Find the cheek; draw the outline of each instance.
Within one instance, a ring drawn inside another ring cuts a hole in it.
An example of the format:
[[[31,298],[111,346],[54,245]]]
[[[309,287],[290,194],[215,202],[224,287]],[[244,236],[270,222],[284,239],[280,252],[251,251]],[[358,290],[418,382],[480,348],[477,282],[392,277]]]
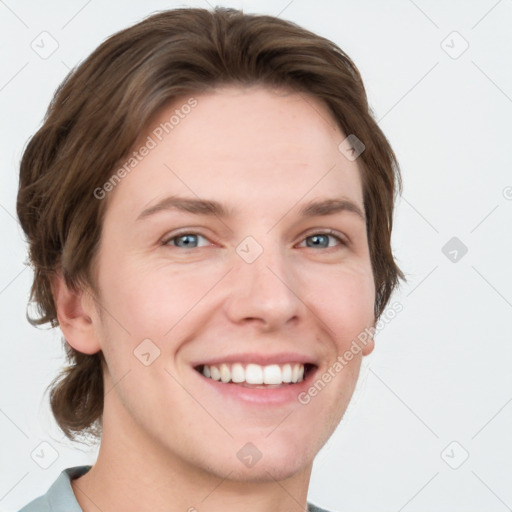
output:
[[[157,367],[173,351],[177,349],[176,341],[181,339],[200,325],[205,308],[211,309],[203,299],[208,292],[225,272],[223,268],[214,269],[212,265],[175,265],[174,269],[169,263],[147,264],[127,259],[117,259],[108,272],[104,272],[102,287],[105,293],[103,300],[105,307],[111,314],[106,315],[107,326],[103,335],[107,358],[110,354],[111,370],[114,364],[118,374],[135,365],[138,370],[140,365],[133,355],[139,351],[139,346],[147,346],[160,356],[155,362]],[[155,345],[148,343],[147,338]]]
[[[339,340],[346,342],[373,323],[374,317],[375,288],[370,265],[357,265],[348,266],[339,265],[339,269],[325,269],[321,272],[312,272],[303,276],[305,285],[310,292],[311,302],[327,325],[335,332]]]

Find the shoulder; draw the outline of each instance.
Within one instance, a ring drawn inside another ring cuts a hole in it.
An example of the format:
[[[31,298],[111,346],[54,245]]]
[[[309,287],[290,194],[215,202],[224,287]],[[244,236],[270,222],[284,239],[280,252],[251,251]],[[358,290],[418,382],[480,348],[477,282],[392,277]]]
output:
[[[329,512],[328,510],[324,509],[321,508],[309,502],[308,503],[308,512]]]
[[[72,489],[70,481],[74,478],[81,476],[89,470],[92,466],[75,466],[77,467],[68,468],[62,471],[57,479],[48,490],[45,494],[35,499],[23,507],[19,512],[82,512],[82,510],[77,502]],[[330,512],[308,502],[308,512]]]
[[[52,512],[46,494],[35,499],[23,507],[19,512]]]
[[[80,477],[89,470],[92,466],[78,466],[64,469],[45,494],[35,499],[23,507],[19,512],[83,512],[77,502],[70,483],[71,479]]]

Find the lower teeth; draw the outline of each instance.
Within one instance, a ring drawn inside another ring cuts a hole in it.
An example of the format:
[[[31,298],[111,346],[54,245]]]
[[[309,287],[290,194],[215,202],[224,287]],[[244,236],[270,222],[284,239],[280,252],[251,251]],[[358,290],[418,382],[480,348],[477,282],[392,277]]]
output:
[[[287,383],[279,384],[249,384],[245,382],[239,383],[235,383],[230,381],[228,384],[234,384],[249,388],[258,388],[262,389],[271,388],[277,388],[281,387]]]

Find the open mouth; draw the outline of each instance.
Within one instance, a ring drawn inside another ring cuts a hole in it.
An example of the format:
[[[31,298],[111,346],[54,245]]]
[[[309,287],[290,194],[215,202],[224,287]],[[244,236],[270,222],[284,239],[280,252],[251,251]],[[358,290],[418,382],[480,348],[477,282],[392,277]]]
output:
[[[317,368],[316,364],[308,363],[304,364],[300,363],[273,364],[264,366],[252,364],[233,363],[235,364],[224,363],[215,365],[198,365],[193,368],[204,377],[210,379],[227,384],[235,384],[243,387],[264,389],[277,388],[288,386],[300,383],[306,380]]]

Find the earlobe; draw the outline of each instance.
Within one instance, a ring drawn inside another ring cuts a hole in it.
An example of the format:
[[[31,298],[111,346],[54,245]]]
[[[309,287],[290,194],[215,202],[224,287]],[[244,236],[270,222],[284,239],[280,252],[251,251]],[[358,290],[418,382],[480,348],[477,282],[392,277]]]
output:
[[[376,328],[376,320],[371,327],[366,329],[368,336],[366,340],[365,344],[362,349],[362,353],[364,357],[372,353],[375,347],[374,334],[375,336]]]
[[[369,337],[366,343],[362,349],[362,352],[363,356],[367,356],[368,355],[374,350],[375,344],[373,337],[373,335],[370,339]]]
[[[92,305],[92,301],[88,300],[87,294],[82,290],[74,291],[67,285],[60,269],[59,269],[52,279],[52,291],[58,318],[60,328],[66,340],[73,348],[82,353],[89,354],[93,354],[101,350],[94,327]]]

